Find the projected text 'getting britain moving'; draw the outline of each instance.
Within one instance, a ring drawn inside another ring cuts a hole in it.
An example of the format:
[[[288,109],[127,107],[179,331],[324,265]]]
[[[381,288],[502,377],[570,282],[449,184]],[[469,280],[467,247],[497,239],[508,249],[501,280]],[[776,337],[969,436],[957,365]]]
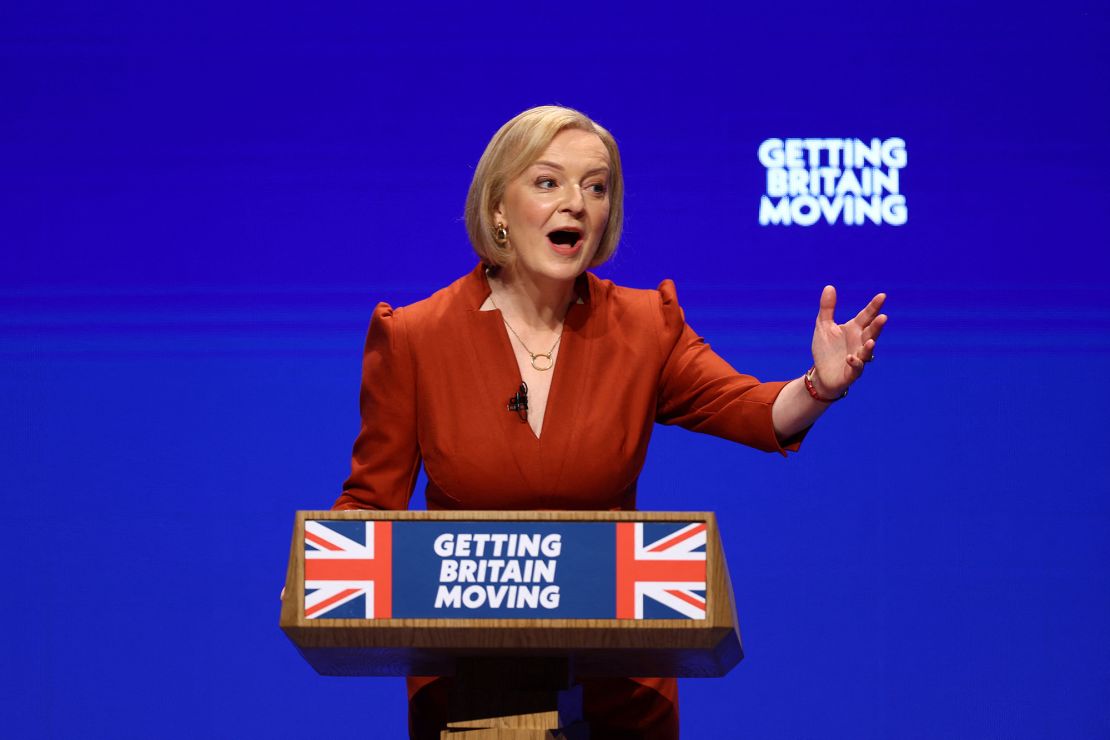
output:
[[[840,138],[809,138],[767,139],[758,147],[759,160],[766,169],[766,193],[760,198],[759,225],[811,226],[822,220],[829,224],[861,225],[867,223],[899,226],[906,223],[908,214],[905,196],[900,191],[900,172],[908,162],[904,139],[893,137],[885,139],[872,138],[869,143],[860,139]]]

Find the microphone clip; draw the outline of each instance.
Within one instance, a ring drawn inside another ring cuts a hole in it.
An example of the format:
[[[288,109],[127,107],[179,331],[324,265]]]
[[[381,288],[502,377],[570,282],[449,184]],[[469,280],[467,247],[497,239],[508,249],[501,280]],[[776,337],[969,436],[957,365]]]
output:
[[[528,410],[527,386],[525,382],[521,382],[519,389],[513,396],[511,396],[506,407],[508,411],[516,412],[522,422],[527,422]]]

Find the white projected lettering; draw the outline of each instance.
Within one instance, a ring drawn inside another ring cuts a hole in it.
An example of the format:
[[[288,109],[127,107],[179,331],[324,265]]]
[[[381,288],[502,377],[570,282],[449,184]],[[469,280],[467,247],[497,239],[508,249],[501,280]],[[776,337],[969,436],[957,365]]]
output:
[[[531,608],[558,609],[560,597],[558,586],[473,585],[464,588],[460,585],[446,586],[440,585],[436,594],[435,608],[464,608],[476,609],[486,606],[496,609],[501,608],[512,609]]]
[[[436,609],[477,609],[485,607],[496,609],[558,609],[561,592],[555,582],[558,559],[562,553],[562,540],[560,534],[528,534],[444,533],[435,539],[431,548],[440,558],[439,584],[434,603]]]
[[[893,137],[882,140],[874,137],[868,142],[860,139],[820,138],[766,139],[758,148],[758,159],[766,169],[766,193],[760,197],[759,218],[760,225],[810,226],[822,221],[831,224],[860,225],[867,223],[897,226],[907,223],[908,214],[905,196],[900,190],[900,173],[907,163],[906,143],[902,138]]]

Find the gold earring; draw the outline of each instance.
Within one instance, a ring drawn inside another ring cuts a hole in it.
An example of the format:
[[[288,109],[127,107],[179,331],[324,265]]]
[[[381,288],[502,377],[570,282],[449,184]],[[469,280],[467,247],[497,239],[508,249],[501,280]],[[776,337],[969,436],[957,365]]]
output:
[[[493,237],[495,242],[499,245],[502,246],[506,245],[508,241],[508,231],[506,226],[502,223],[498,222],[494,229]]]

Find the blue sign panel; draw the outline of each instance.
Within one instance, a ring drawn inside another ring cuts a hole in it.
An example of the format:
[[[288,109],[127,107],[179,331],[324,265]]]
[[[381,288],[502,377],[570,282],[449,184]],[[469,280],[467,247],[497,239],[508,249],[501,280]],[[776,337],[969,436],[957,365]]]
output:
[[[706,524],[702,522],[612,522],[352,521],[314,520],[305,525],[305,617],[310,618],[387,618],[704,619],[706,608]]]

